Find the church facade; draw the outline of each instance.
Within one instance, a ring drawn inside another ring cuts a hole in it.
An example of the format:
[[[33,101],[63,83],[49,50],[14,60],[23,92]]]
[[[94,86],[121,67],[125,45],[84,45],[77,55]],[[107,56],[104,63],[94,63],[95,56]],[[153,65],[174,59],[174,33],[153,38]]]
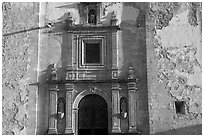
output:
[[[134,39],[134,35],[130,36],[126,30],[119,25],[122,19],[117,19],[122,17],[122,4],[116,4],[112,5],[112,3],[104,4],[100,2],[96,3],[80,3],[73,3],[62,5],[59,3],[46,3],[51,9],[42,6],[42,10],[47,10],[44,17],[49,20],[46,24],[50,23],[52,27],[47,30],[43,30],[44,34],[42,34],[41,38],[43,42],[42,47],[47,47],[40,53],[47,52],[49,55],[49,50],[46,48],[51,48],[52,52],[57,52],[50,57],[45,56],[49,61],[42,59],[42,63],[46,63],[45,67],[50,66],[50,74],[48,74],[47,85],[47,96],[49,96],[49,102],[46,108],[48,111],[48,116],[55,115],[57,117],[47,117],[47,124],[48,134],[134,134],[138,134],[138,120],[144,126],[146,119],[148,119],[148,115],[135,117],[139,108],[138,103],[139,94],[138,92],[141,87],[138,87],[138,76],[136,76],[135,68],[136,64],[133,58],[145,59],[145,49],[145,45],[141,45],[140,54],[135,54],[130,51],[126,53],[122,53],[124,48],[129,47],[133,47],[133,43],[139,42],[139,40],[143,40],[144,35]],[[141,102],[143,111],[147,110],[147,96]],[[144,79],[139,81],[146,86],[146,74],[143,69],[141,75]],[[62,11],[61,16],[53,14],[57,8]],[[137,68],[139,71],[146,66],[144,62]],[[121,39],[127,40],[126,44],[122,46]],[[129,19],[124,19],[123,23],[126,23]],[[59,39],[56,44],[54,39]],[[122,54],[128,57],[119,56]],[[43,39],[48,39],[45,43]],[[144,95],[146,91],[141,91]],[[129,17],[131,20],[132,13]],[[129,56],[126,54],[134,54]],[[57,17],[55,20],[51,19]],[[140,52],[135,50],[134,52]]]
[[[201,3],[148,3],[126,2],[44,2],[40,3],[4,3],[3,8],[5,28],[3,30],[4,45],[20,45],[19,53],[26,47],[25,52],[19,55],[28,63],[21,62],[19,58],[14,66],[21,67],[20,64],[27,64],[26,73],[22,73],[23,77],[16,79],[13,90],[10,90],[13,81],[8,82],[11,75],[3,76],[3,134],[24,134],[77,135],[114,135],[121,134],[125,135],[170,134],[201,134],[202,128],[202,107],[201,58]],[[27,29],[20,31],[18,25],[26,24],[35,28]],[[5,49],[2,56],[9,57],[11,53]],[[13,19],[20,23],[9,24],[8,22]],[[16,27],[15,33],[7,33],[12,31],[12,25]],[[7,68],[6,64],[3,59],[3,68]],[[11,74],[15,74],[15,70],[9,70]],[[11,38],[19,42],[11,42]],[[18,12],[20,16],[16,16],[14,13]],[[15,61],[8,58],[9,62]],[[3,74],[6,74],[6,70],[3,70]]]

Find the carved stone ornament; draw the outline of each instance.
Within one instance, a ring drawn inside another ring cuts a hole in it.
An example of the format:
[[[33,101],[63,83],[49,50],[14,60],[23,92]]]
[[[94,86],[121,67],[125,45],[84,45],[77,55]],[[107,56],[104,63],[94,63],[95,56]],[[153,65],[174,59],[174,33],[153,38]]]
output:
[[[127,108],[128,110],[127,105],[128,107],[126,99],[123,97],[120,99],[120,104],[121,102],[120,107],[121,111],[119,112],[121,112],[121,116],[124,118],[128,117],[127,116]]]
[[[73,24],[73,20],[71,14],[71,12],[68,12],[68,16],[66,22],[66,23],[68,26],[72,26]]]
[[[131,65],[129,65],[128,70],[129,68],[128,75],[128,79],[134,79],[134,72],[135,74],[134,67]]]
[[[64,104],[61,100],[58,105],[58,115],[61,120],[64,116]]]
[[[50,75],[50,80],[57,80],[57,71],[56,66],[57,65],[53,64],[52,71]]]
[[[95,89],[96,89],[93,85],[92,87],[91,85],[90,90],[94,95],[95,93]]]
[[[116,26],[117,21],[116,14],[113,10],[112,16],[110,17],[112,17],[111,20],[111,26]]]

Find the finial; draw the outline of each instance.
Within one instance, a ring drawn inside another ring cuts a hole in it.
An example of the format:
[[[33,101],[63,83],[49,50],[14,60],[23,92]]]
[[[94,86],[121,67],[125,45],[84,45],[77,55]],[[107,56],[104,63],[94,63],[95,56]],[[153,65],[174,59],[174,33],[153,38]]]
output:
[[[111,24],[112,26],[116,26],[117,21],[116,14],[113,10],[112,14],[111,18],[112,16],[111,20]]]
[[[57,80],[57,73],[56,64],[53,64],[52,71],[50,75],[50,79],[53,80]]]
[[[72,26],[73,22],[72,15],[71,17],[71,12],[68,12],[68,16],[66,22],[68,26]]]
[[[128,67],[129,71],[128,72],[128,79],[134,79],[134,73],[135,73],[134,68],[131,63]]]

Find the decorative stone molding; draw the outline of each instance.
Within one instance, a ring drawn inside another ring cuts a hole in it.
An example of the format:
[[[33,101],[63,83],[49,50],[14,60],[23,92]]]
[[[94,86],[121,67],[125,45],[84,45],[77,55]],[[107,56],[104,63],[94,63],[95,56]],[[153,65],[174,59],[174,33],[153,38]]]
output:
[[[131,65],[129,65],[128,70],[129,68],[128,75],[128,79],[134,79],[134,72],[135,74],[134,67]]]
[[[112,73],[112,79],[118,79],[118,70],[113,70]]]
[[[77,74],[73,72],[67,72],[66,76],[66,80],[76,80],[77,76]]]
[[[78,109],[79,105],[78,107],[80,100],[81,102],[81,99],[87,95],[92,94],[96,94],[102,97],[106,102],[108,106],[108,133],[111,133],[112,128],[111,125],[112,125],[111,123],[112,119],[111,121],[112,115],[111,111],[112,109],[111,98],[107,95],[109,94],[107,94],[99,89],[98,89],[95,87],[90,90],[90,88],[85,90],[81,92],[76,96],[74,101],[73,104],[73,108],[72,115],[73,119],[72,120],[73,130],[74,134],[78,134]],[[92,91],[93,90],[95,91]]]
[[[114,12],[113,11],[111,18],[112,16],[111,21],[111,26],[116,26],[117,21],[116,17],[116,13]]]
[[[87,35],[80,35],[78,38],[78,46],[77,44],[78,52],[78,69],[102,69],[106,68],[107,64],[106,65],[107,55],[106,51],[107,45],[107,36],[105,35],[98,35],[94,36],[90,35],[85,34]],[[86,50],[85,52],[86,47],[85,49],[87,43],[92,43],[99,44],[100,46],[100,63],[86,63],[85,59],[86,55]]]

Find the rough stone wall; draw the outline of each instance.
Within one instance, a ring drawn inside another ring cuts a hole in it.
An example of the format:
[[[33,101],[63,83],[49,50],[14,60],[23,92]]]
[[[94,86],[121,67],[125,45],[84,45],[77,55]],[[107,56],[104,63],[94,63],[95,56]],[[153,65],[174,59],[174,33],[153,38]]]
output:
[[[34,27],[38,27],[39,20],[38,22],[39,3],[16,3],[14,2],[10,3],[2,3],[3,15],[3,28],[2,32],[3,36],[2,43],[2,135],[10,135],[35,134],[36,118],[36,98],[38,89],[36,84],[37,82],[37,70],[38,60],[37,56],[38,42],[38,31],[24,31],[24,30],[33,28]],[[19,31],[22,31],[20,34]]]
[[[202,84],[202,80],[201,73],[202,75],[201,48],[201,3],[150,3],[147,15],[148,17],[146,21],[147,43],[147,67],[149,107],[150,127],[150,134],[156,134],[160,132],[165,134],[201,134],[202,129],[200,125],[202,124]],[[185,101],[185,114],[176,114],[175,101]]]

